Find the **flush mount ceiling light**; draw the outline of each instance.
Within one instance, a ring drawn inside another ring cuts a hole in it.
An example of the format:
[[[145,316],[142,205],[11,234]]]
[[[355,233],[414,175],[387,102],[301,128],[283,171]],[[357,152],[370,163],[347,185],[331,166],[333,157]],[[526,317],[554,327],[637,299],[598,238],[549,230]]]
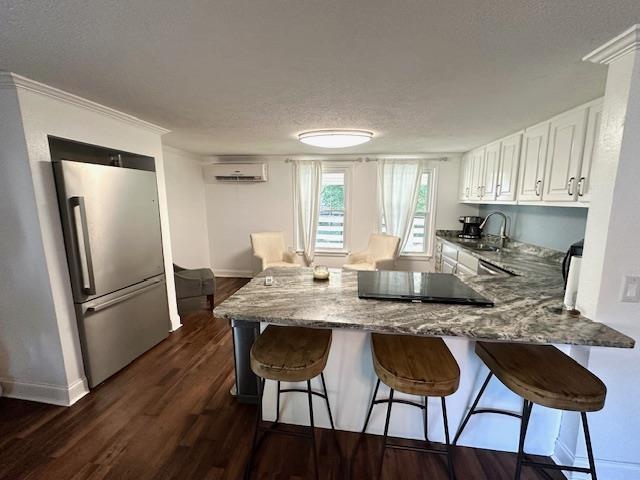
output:
[[[359,145],[370,141],[373,136],[373,132],[362,130],[340,129],[334,130],[316,130],[304,132],[298,135],[298,139],[303,143],[314,146],[326,148],[344,148]]]

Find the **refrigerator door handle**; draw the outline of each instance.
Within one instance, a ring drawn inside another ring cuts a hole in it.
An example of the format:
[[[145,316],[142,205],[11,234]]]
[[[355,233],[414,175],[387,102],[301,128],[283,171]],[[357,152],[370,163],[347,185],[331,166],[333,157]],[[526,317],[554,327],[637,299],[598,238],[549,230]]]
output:
[[[87,308],[88,311],[97,312],[105,309],[131,298],[141,294],[163,283],[164,279],[159,279],[136,290],[128,293],[116,298],[97,304],[91,306]]]
[[[92,260],[85,205],[83,196],[74,196],[69,199],[75,224],[76,240],[78,246],[80,262],[80,274],[83,286],[82,291],[88,295],[96,295],[96,289]],[[78,208],[79,222],[76,213],[76,208]],[[81,229],[82,234],[78,235]]]

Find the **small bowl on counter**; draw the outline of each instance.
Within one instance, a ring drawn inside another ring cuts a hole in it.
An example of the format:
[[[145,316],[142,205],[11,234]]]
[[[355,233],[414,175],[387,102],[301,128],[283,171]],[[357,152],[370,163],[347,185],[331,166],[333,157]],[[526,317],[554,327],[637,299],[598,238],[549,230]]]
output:
[[[330,273],[328,267],[324,265],[319,265],[314,267],[313,272],[313,276],[314,280],[319,281],[325,281],[329,280]]]

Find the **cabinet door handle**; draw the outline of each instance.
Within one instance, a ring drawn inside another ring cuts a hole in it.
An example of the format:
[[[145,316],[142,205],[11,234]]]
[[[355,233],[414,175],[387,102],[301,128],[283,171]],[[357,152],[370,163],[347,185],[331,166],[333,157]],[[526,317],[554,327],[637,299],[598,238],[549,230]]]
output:
[[[573,190],[573,186],[575,179],[575,177],[571,177],[568,182],[567,185],[568,196],[573,196],[574,194]]]
[[[584,184],[586,180],[586,178],[585,177],[581,177],[578,182],[577,188],[578,194],[578,196],[583,196],[584,194]]]
[[[502,192],[501,190],[501,186],[502,185],[498,184],[496,186],[496,195],[499,196],[500,196]]]
[[[536,196],[540,196],[541,194],[539,190],[539,187],[541,183],[541,180],[537,180],[535,184],[535,194]]]

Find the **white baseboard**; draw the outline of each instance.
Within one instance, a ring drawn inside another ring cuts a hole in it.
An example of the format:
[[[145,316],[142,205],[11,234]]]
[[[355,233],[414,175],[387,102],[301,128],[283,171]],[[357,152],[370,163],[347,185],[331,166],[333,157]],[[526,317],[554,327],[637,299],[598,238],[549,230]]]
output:
[[[181,318],[179,315],[175,314],[176,315],[170,314],[170,318],[171,326],[170,332],[176,331],[178,329],[182,326],[181,322]]]
[[[623,480],[640,479],[640,463],[632,462],[622,462],[599,459],[596,456],[595,461],[598,479],[603,480]],[[581,467],[588,467],[588,459],[585,457],[577,456],[563,443],[557,440],[555,452],[552,457],[555,463],[565,465],[571,465]],[[569,480],[589,480],[592,478],[587,474],[576,472],[564,472]]]
[[[2,386],[2,395],[6,397],[64,406],[70,406],[90,392],[87,381],[84,377],[67,386],[61,386],[17,381],[9,379],[0,379]]]
[[[220,277],[248,278],[253,278],[255,272],[247,270],[223,269],[215,269],[214,272],[215,276]]]

